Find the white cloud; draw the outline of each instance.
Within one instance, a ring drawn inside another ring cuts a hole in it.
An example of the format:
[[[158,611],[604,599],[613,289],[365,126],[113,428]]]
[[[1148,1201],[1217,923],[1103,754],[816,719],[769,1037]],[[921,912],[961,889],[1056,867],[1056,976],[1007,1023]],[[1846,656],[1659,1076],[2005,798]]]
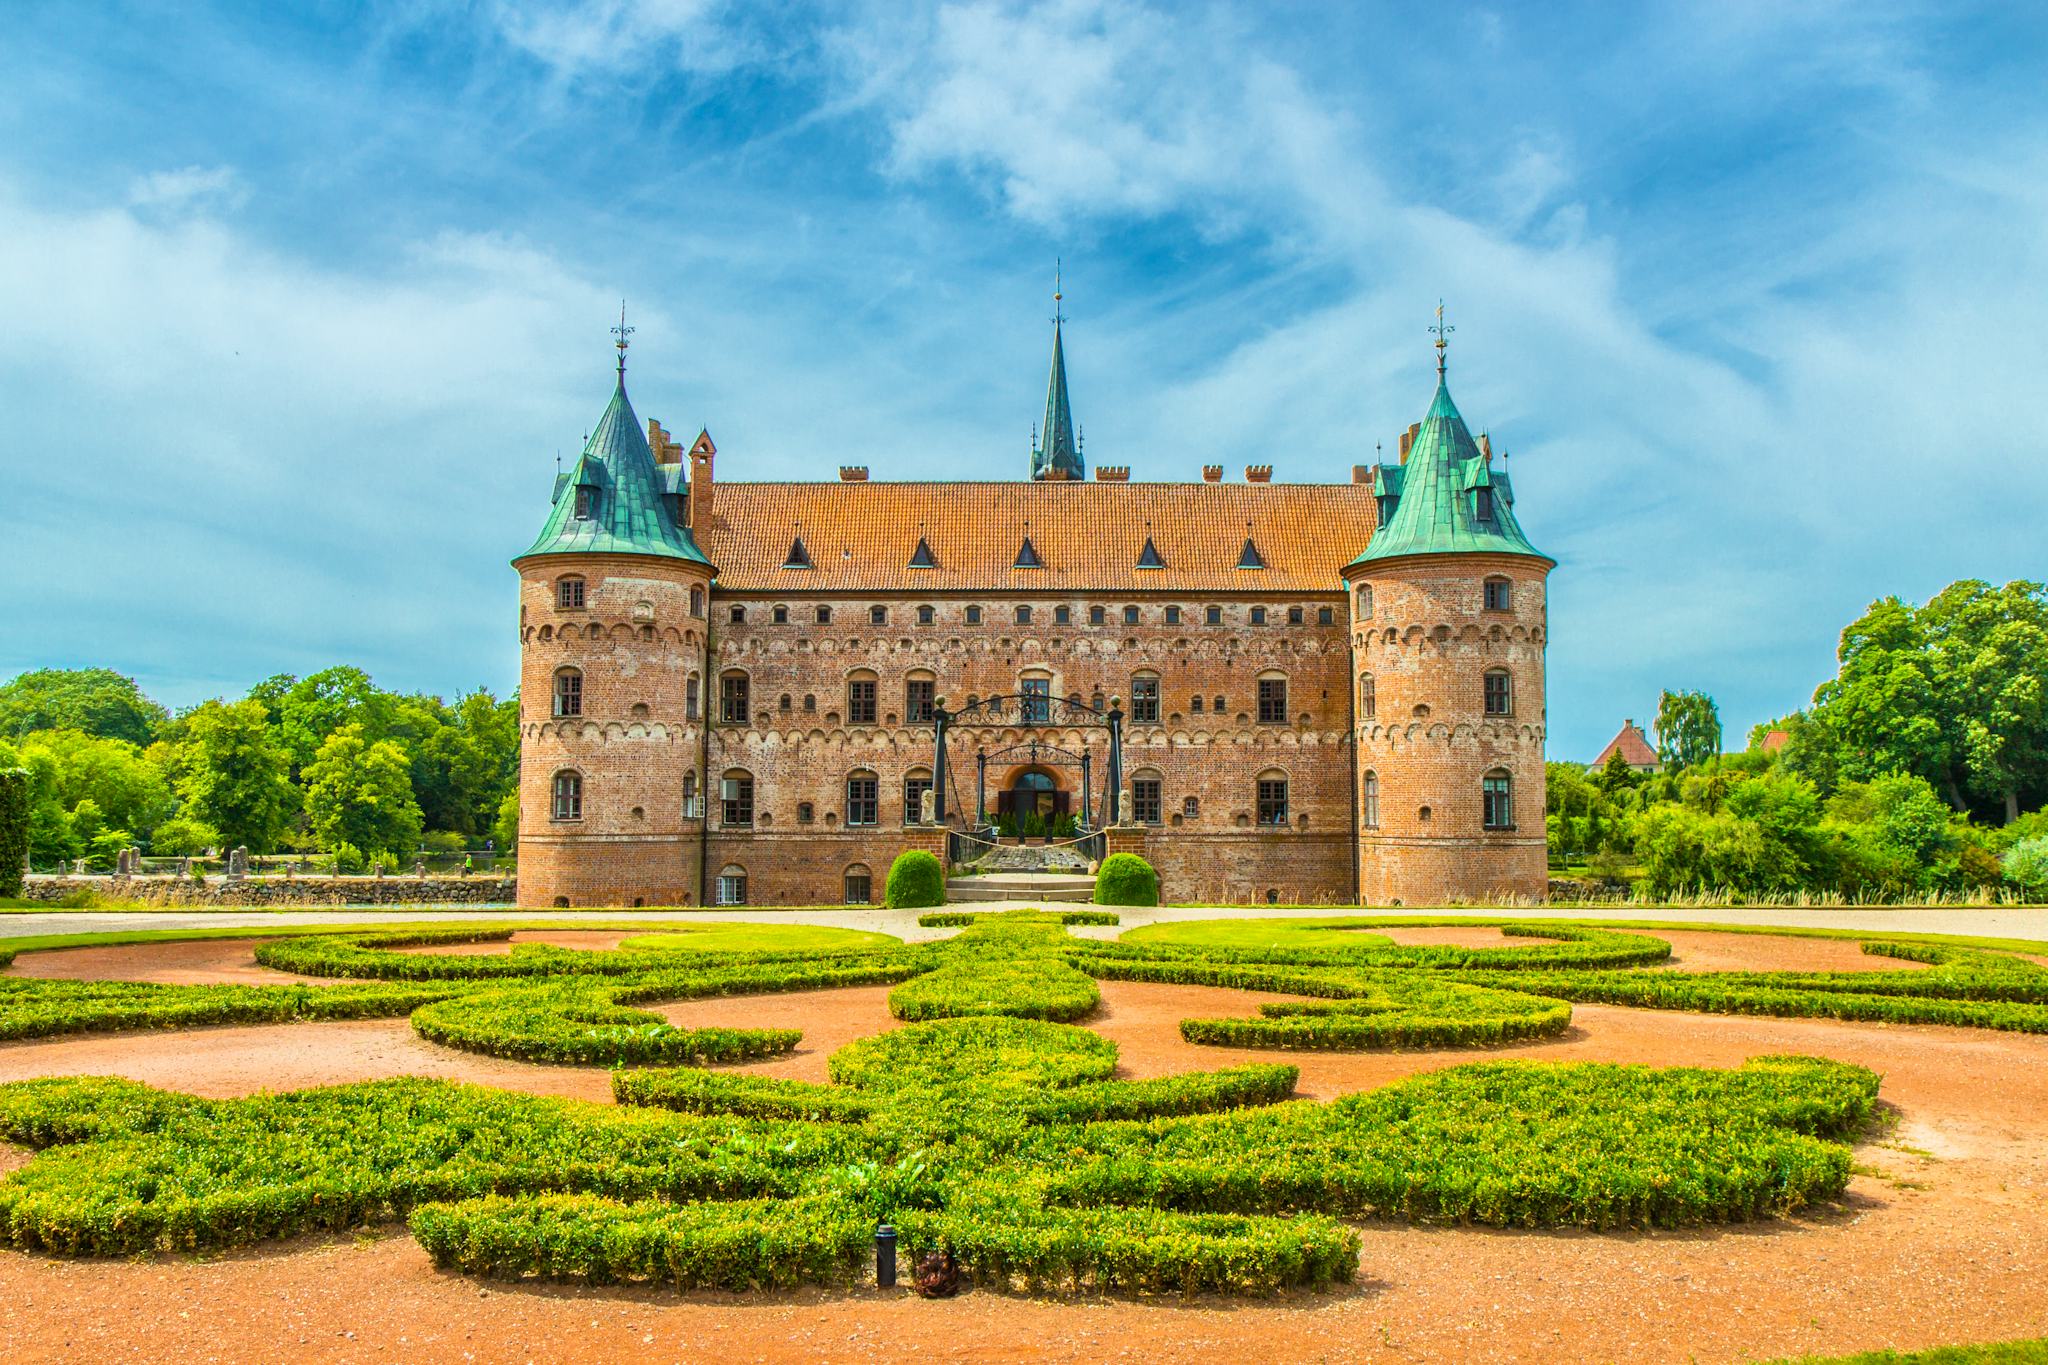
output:
[[[136,178],[129,187],[127,202],[134,209],[167,213],[186,211],[222,212],[237,209],[246,201],[246,191],[237,172],[229,166],[202,167],[189,166],[181,169],[152,172]]]
[[[725,6],[721,0],[556,0],[546,3],[514,3],[510,0],[495,0],[488,12],[506,40],[567,78],[606,74],[648,66],[672,65],[695,70],[719,70],[736,63],[740,54],[731,31],[720,22]]]

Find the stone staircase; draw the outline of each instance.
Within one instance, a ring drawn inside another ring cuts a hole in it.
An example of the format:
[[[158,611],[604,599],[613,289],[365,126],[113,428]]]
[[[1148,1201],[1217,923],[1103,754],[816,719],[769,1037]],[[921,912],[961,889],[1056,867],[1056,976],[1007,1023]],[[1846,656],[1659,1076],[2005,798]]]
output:
[[[947,902],[1027,901],[1085,902],[1092,899],[1095,879],[1086,858],[1070,846],[997,845],[971,864],[974,875],[948,879],[946,893]]]

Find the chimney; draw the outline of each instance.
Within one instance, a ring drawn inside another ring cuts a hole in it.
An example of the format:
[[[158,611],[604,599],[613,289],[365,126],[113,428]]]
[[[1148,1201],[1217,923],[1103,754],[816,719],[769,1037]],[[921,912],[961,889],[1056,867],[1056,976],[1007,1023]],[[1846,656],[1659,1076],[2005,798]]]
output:
[[[839,466],[839,473],[840,481],[848,483],[863,483],[869,481],[869,472],[867,466]]]
[[[1245,470],[1245,476],[1248,483],[1271,483],[1272,465],[1248,465]]]
[[[1220,465],[1204,465],[1203,470],[1203,478],[1206,483],[1219,483],[1222,479],[1224,468]]]
[[[1371,466],[1365,465],[1354,465],[1352,472],[1352,483],[1359,485],[1371,483]]]
[[[1116,466],[1098,465],[1095,470],[1097,482],[1127,483],[1129,479],[1129,466]]]
[[[708,524],[712,511],[714,487],[713,468],[716,450],[707,430],[702,430],[690,449],[691,469],[689,481],[689,523],[692,528],[702,528]]]
[[[674,442],[669,432],[655,419],[649,418],[647,423],[649,443],[657,465],[680,464],[682,451],[680,446]]]
[[[1399,442],[1399,462],[1405,464],[1409,457],[1413,441],[1419,433],[1420,422],[1411,425],[1401,436]]]

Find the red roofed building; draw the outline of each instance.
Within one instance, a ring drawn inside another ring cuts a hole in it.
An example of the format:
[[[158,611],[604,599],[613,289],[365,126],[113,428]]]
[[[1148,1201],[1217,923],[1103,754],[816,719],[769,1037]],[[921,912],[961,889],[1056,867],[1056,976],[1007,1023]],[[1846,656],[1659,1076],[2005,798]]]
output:
[[[1598,755],[1591,766],[1596,770],[1605,767],[1615,753],[1619,753],[1630,768],[1642,773],[1653,773],[1661,771],[1662,764],[1659,755],[1633,719],[1628,719],[1614,738]]]

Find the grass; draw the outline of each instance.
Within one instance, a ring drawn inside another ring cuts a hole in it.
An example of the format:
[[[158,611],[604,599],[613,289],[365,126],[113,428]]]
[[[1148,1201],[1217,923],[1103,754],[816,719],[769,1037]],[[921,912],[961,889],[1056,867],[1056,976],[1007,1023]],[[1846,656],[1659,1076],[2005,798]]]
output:
[[[901,939],[884,933],[835,927],[802,925],[766,925],[746,923],[710,923],[669,929],[624,939],[619,947],[630,950],[714,952],[803,952],[857,949],[873,950],[900,945]]]
[[[1950,1346],[1916,1351],[1881,1350],[1845,1356],[1806,1356],[1785,1359],[1775,1365],[2048,1365],[2048,1337],[1989,1344]]]

